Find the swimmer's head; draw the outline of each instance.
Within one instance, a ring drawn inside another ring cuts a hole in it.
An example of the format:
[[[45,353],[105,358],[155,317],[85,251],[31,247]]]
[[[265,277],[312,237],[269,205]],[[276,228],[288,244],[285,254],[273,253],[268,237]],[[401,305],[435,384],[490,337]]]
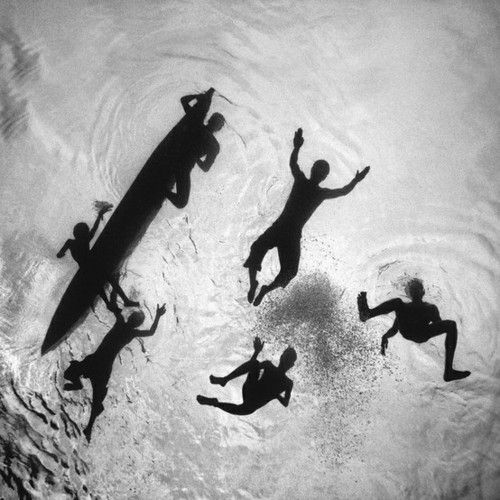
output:
[[[143,323],[145,319],[145,314],[141,311],[135,311],[130,314],[127,323],[130,327],[135,328],[139,326]]]
[[[417,278],[413,278],[406,284],[405,289],[406,294],[413,300],[421,300],[425,293],[424,287],[422,281]]]
[[[280,358],[280,364],[279,362],[280,367],[286,371],[294,366],[297,356],[295,349],[293,347],[289,347],[285,349]]]
[[[225,119],[222,114],[221,114],[217,112],[211,115],[208,121],[207,126],[212,132],[216,132],[220,130],[224,126],[225,122]]]
[[[84,238],[88,238],[90,230],[88,225],[86,223],[80,222],[74,226],[73,233],[75,238],[78,239]]]
[[[324,180],[328,176],[330,169],[328,162],[324,160],[318,160],[314,162],[311,171],[311,180],[318,184]]]

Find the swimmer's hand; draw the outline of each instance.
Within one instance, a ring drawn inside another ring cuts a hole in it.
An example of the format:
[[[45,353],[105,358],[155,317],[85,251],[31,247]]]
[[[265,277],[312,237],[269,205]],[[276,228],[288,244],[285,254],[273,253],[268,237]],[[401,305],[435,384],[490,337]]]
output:
[[[98,211],[98,215],[101,219],[102,218],[104,214],[111,210],[113,208],[113,204],[110,203],[105,201],[96,201],[98,200],[94,201],[94,209]]]
[[[158,303],[156,309],[156,316],[159,317],[160,317],[165,314],[166,310],[165,305],[164,303],[161,307]]]
[[[385,335],[382,337],[381,344],[381,354],[385,356],[386,350],[388,347],[388,340],[386,336]]]
[[[263,343],[257,335],[254,340],[254,348],[255,354],[257,354],[261,352],[264,346],[264,341]]]
[[[370,166],[366,166],[361,172],[357,171],[355,176],[354,179],[355,182],[358,183],[365,178],[368,173],[370,170]]]
[[[295,149],[299,149],[303,144],[304,143],[304,139],[302,133],[303,132],[301,128],[299,128],[295,133],[294,139],[293,141],[294,147]]]

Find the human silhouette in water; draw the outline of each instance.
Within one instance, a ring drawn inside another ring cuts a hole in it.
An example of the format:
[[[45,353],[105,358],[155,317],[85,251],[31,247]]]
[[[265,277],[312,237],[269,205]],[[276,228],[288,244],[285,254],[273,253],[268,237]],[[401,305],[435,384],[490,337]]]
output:
[[[136,329],[143,323],[145,317],[143,311],[133,311],[126,322],[116,304],[116,293],[112,293],[111,300],[115,302],[113,308],[116,319],[115,324],[105,337],[95,352],[87,356],[81,361],[71,361],[69,366],[64,373],[64,378],[69,381],[64,385],[64,390],[77,390],[82,389],[81,377],[89,379],[92,385],[93,397],[90,417],[87,425],[83,432],[89,442],[90,442],[93,425],[96,419],[104,410],[103,402],[107,394],[109,379],[111,375],[114,360],[121,350],[135,338],[151,336],[155,333],[161,316],[165,313],[165,304],[161,306],[157,305],[155,318],[149,330],[140,330]]]
[[[80,268],[91,273],[93,272],[93,267],[90,261],[90,243],[94,236],[98,228],[100,221],[102,221],[105,213],[109,211],[113,206],[109,204],[105,204],[99,211],[96,219],[91,229],[86,223],[82,222],[75,224],[73,231],[74,239],[68,239],[57,254],[57,258],[62,258],[69,249],[74,260],[78,263]],[[108,276],[107,281],[111,284],[112,288],[123,300],[124,306],[129,307],[136,307],[140,304],[129,299],[119,284],[115,276]],[[104,289],[100,289],[99,294],[105,303],[108,309],[113,310],[114,306],[111,300],[108,300]]]
[[[279,287],[285,287],[297,275],[300,257],[300,246],[302,230],[305,224],[314,212],[323,201],[347,195],[367,174],[371,167],[367,167],[361,172],[357,172],[353,180],[344,187],[337,189],[322,188],[318,185],[326,178],[329,172],[329,164],[324,160],[317,160],[312,167],[309,180],[300,169],[298,163],[298,152],[304,141],[300,127],[295,133],[293,150],[290,159],[290,166],[294,181],[293,187],[282,213],[274,223],[252,244],[250,254],[244,265],[249,270],[250,288],[248,294],[248,301],[256,306],[260,304],[266,294]],[[262,286],[260,292],[254,300],[258,284],[256,277],[266,253],[277,246],[281,270],[272,283]]]
[[[361,292],[358,296],[358,305],[360,320],[364,322],[368,319],[393,312],[396,314],[396,320],[390,329],[383,335],[381,345],[381,352],[384,356],[388,345],[388,339],[400,332],[405,339],[418,343],[423,343],[436,336],[446,333],[445,342],[445,360],[444,381],[451,381],[465,378],[470,375],[470,371],[460,371],[453,369],[453,362],[457,339],[457,329],[456,322],[451,320],[442,320],[437,307],[422,300],[425,292],[422,282],[418,279],[411,279],[406,287],[407,294],[411,299],[410,303],[404,302],[398,298],[387,301],[373,308],[368,307],[366,292]]]
[[[287,377],[286,373],[295,363],[297,355],[293,347],[288,347],[281,355],[278,367],[269,361],[258,362],[257,357],[263,348],[264,344],[257,336],[254,341],[254,352],[251,358],[225,377],[210,376],[210,383],[225,386],[228,381],[246,374],[247,376],[242,388],[243,402],[239,404],[220,402],[215,398],[211,398],[200,395],[196,396],[199,404],[217,407],[226,412],[236,415],[249,415],[276,398],[284,407],[288,406],[293,385],[292,380]]]
[[[181,103],[186,114],[185,118],[174,128],[170,146],[172,172],[173,176],[167,184],[166,198],[177,208],[183,208],[188,204],[191,186],[190,175],[196,163],[204,172],[208,172],[212,166],[220,150],[219,144],[214,135],[224,126],[225,120],[222,114],[216,112],[211,115],[206,125],[203,124],[203,119],[209,109],[214,92],[212,87],[206,93],[188,95],[181,98]],[[175,183],[176,192],[171,191]]]

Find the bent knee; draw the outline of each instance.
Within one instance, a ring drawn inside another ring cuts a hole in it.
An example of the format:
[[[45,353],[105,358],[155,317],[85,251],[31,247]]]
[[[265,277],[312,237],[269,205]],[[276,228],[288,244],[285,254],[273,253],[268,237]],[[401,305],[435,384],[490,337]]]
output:
[[[451,333],[456,333],[457,331],[457,325],[455,321],[453,320],[444,320],[443,323],[447,331]]]
[[[284,289],[297,274],[298,270],[296,269],[286,269],[288,270],[284,270],[278,275],[277,279],[279,286],[283,287]]]

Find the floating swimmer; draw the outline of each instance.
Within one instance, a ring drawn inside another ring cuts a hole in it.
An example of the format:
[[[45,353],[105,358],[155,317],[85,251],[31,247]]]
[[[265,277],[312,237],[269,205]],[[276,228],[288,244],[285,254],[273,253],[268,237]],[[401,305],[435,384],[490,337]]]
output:
[[[418,279],[411,279],[406,287],[406,291],[411,300],[409,304],[398,298],[387,301],[372,309],[368,307],[366,292],[361,292],[357,297],[360,320],[364,322],[368,319],[393,312],[396,312],[396,320],[387,333],[383,335],[381,343],[381,352],[384,356],[388,345],[388,339],[400,332],[405,339],[418,343],[423,343],[436,336],[446,333],[445,342],[445,360],[444,381],[451,381],[465,378],[470,375],[470,371],[460,371],[453,369],[453,362],[457,339],[457,329],[456,322],[451,320],[442,320],[437,306],[422,301],[425,291],[422,282]]]
[[[329,164],[324,160],[317,160],[312,167],[309,180],[300,169],[298,163],[298,152],[304,141],[300,127],[295,133],[293,150],[290,159],[290,166],[294,181],[291,193],[281,214],[271,227],[267,230],[252,244],[250,254],[244,265],[249,271],[250,288],[248,294],[248,301],[256,306],[260,304],[264,296],[278,287],[285,287],[297,274],[299,265],[301,236],[304,225],[323,201],[347,195],[369,172],[370,167],[366,167],[360,172],[358,171],[352,181],[344,187],[337,189],[328,189],[318,186],[329,175]],[[258,283],[256,276],[257,272],[261,270],[261,264],[267,252],[277,246],[281,269],[273,282],[268,285],[263,285],[258,296],[254,299]]]
[[[264,344],[257,336],[254,341],[254,352],[251,358],[228,375],[224,377],[210,376],[210,383],[225,386],[227,382],[243,375],[248,374],[242,389],[243,401],[240,405],[226,402],[219,402],[217,398],[211,398],[200,395],[197,396],[197,401],[203,405],[213,406],[234,415],[249,415],[276,398],[283,406],[287,407],[289,403],[293,384],[292,380],[286,376],[286,372],[293,367],[297,358],[296,350],[289,346],[281,355],[278,367],[269,361],[258,362],[257,357],[263,348]]]
[[[82,270],[93,273],[92,265],[90,258],[90,242],[94,237],[100,222],[104,219],[104,214],[111,210],[113,206],[111,203],[95,201],[94,205],[98,212],[95,222],[91,229],[86,223],[82,222],[75,225],[73,231],[74,239],[68,239],[57,254],[57,258],[62,258],[69,249],[73,258],[79,265]],[[110,284],[115,292],[122,298],[123,302],[126,307],[136,307],[140,304],[129,299],[119,284],[115,275],[110,275],[107,280]],[[103,288],[98,292],[105,303],[108,309],[112,310],[115,307],[107,297]]]
[[[140,330],[136,329],[144,322],[145,317],[142,311],[133,311],[126,322],[116,306],[116,294],[112,294],[111,300],[115,302],[114,310],[116,319],[115,325],[106,335],[94,353],[87,356],[81,361],[71,361],[69,366],[64,373],[64,378],[69,381],[64,385],[64,390],[79,390],[83,388],[80,377],[90,379],[92,386],[92,405],[90,417],[87,425],[83,432],[89,442],[90,440],[93,426],[96,419],[104,410],[103,402],[107,394],[109,381],[114,361],[119,352],[135,338],[151,336],[155,333],[161,316],[165,314],[165,303],[161,306],[157,305],[155,318],[149,330]]]

